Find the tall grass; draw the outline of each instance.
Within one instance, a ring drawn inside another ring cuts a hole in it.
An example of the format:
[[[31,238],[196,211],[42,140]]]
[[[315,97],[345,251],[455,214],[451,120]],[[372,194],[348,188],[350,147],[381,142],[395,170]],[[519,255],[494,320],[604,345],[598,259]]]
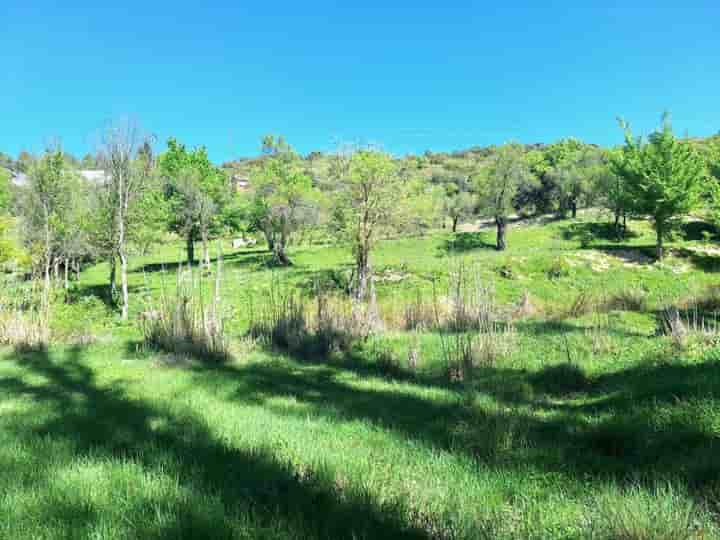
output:
[[[43,350],[47,348],[50,340],[49,322],[40,305],[39,291],[34,282],[28,284],[6,279],[0,282],[0,344],[9,345],[19,351],[32,350]]]
[[[515,344],[515,329],[509,317],[502,312],[496,301],[493,289],[485,285],[478,277],[479,273],[462,261],[450,272],[446,296],[440,297],[436,283],[433,290],[435,321],[435,329],[440,336],[441,354],[451,381],[462,381],[471,374],[474,368],[483,365],[493,365],[496,360],[510,353]]]
[[[174,291],[168,293],[164,280],[158,305],[151,305],[140,315],[140,323],[143,333],[145,346],[181,356],[188,356],[202,360],[219,362],[228,360],[231,356],[226,335],[221,303],[222,261],[220,256],[215,266],[215,277],[210,291],[206,290],[206,280],[201,271],[197,276],[189,265],[185,270],[182,265],[178,266]]]

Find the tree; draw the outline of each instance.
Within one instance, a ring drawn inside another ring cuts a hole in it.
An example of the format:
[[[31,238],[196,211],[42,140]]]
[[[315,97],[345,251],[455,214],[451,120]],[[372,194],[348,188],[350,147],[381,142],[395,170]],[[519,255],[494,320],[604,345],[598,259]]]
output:
[[[263,138],[262,146],[265,156],[254,169],[252,175],[252,184],[254,188],[251,205],[250,218],[253,226],[263,232],[277,264],[285,266],[292,264],[286,252],[290,235],[316,218],[313,208],[319,200],[319,194],[312,184],[312,179],[307,175],[301,158],[282,138],[269,135]]]
[[[121,121],[109,127],[104,133],[100,155],[100,161],[106,174],[105,187],[108,191],[106,200],[110,211],[112,239],[110,243],[112,251],[111,257],[116,257],[120,264],[121,290],[121,315],[124,320],[128,318],[129,306],[128,275],[128,248],[130,237],[130,230],[133,224],[132,217],[137,203],[148,186],[150,166],[144,159],[137,157],[137,152],[148,140],[148,136],[142,133],[138,126],[129,121]],[[115,263],[111,260],[111,267]]]
[[[556,159],[556,166],[548,173],[555,185],[555,195],[557,200],[559,213],[564,216],[569,209],[571,218],[576,219],[578,206],[582,202],[588,203],[593,193],[593,179],[600,164],[601,154],[595,149],[585,146],[581,146],[579,142],[569,139],[561,145],[561,153]]]
[[[354,294],[357,299],[366,299],[370,291],[371,267],[370,254],[383,228],[391,227],[397,215],[398,206],[403,199],[403,185],[391,156],[382,152],[371,150],[362,150],[346,155],[346,167],[337,168],[345,173],[336,179],[338,188],[334,198],[334,214],[336,227],[351,241],[355,263],[355,279]]]
[[[457,232],[457,227],[460,222],[472,216],[475,210],[476,203],[476,199],[471,192],[462,187],[468,182],[465,181],[461,182],[449,182],[445,187],[444,210],[445,214],[451,221],[451,228],[453,233]]]
[[[635,213],[651,216],[656,234],[656,247],[658,260],[664,257],[663,241],[672,228],[677,218],[688,213],[698,205],[703,193],[706,170],[704,160],[689,142],[680,141],[674,136],[668,113],[663,115],[661,128],[649,135],[646,142],[642,137],[634,139],[629,124],[620,119],[620,124],[625,132],[625,144],[622,152],[618,154],[612,162],[614,172],[625,180],[629,192],[632,209]]]
[[[496,244],[499,251],[506,249],[506,240],[507,218],[509,214],[513,209],[513,201],[521,184],[531,182],[533,178],[524,155],[523,146],[511,142],[499,148],[489,165],[480,171],[477,181],[477,188],[480,195],[480,208],[484,214],[494,218],[497,230],[496,239]]]
[[[166,198],[169,202],[171,219],[170,224],[171,229],[185,237],[188,263],[193,263],[195,259],[194,252],[195,241],[201,240],[203,248],[203,263],[209,267],[209,237],[222,228],[224,221],[224,210],[231,193],[228,179],[224,172],[211,163],[204,146],[189,151],[173,137],[168,142],[167,150],[158,158],[160,173],[165,182]]]
[[[626,232],[626,219],[630,210],[631,206],[630,192],[627,184],[625,178],[617,174],[610,164],[614,161],[618,159],[618,154],[621,150],[614,149],[604,153],[602,159],[602,166],[597,168],[593,177],[593,182],[596,195],[605,207],[613,213],[615,233],[618,241],[622,239]]]
[[[36,253],[42,266],[43,284],[42,309],[46,324],[49,322],[50,312],[51,270],[57,250],[58,243],[64,226],[67,221],[68,208],[71,206],[72,174],[67,168],[62,150],[50,149],[37,161],[29,164],[29,181],[21,209],[24,227],[24,239],[31,253]]]

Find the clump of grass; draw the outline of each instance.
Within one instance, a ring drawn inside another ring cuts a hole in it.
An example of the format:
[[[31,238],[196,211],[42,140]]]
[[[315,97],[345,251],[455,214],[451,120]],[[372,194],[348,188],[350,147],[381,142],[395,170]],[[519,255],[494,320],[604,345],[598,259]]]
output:
[[[568,317],[575,318],[595,312],[598,308],[598,304],[596,296],[588,289],[582,289],[575,297],[572,303],[565,314]]]
[[[9,345],[19,352],[26,352],[47,350],[50,340],[50,333],[49,322],[45,313],[41,308],[39,293],[34,287],[26,287],[20,286],[16,283],[7,283],[2,283],[3,289],[0,299],[0,344]]]
[[[643,312],[647,310],[647,295],[642,289],[635,287],[627,287],[609,296],[602,304],[603,309],[609,311],[613,310]]]
[[[167,294],[164,287],[158,305],[149,307],[140,317],[140,323],[146,347],[182,356],[189,356],[200,360],[220,362],[228,360],[230,356],[229,345],[225,335],[224,322],[221,312],[220,296],[222,262],[219,258],[215,270],[215,278],[211,300],[205,298],[203,274],[196,280],[190,267],[184,272],[181,265],[177,272],[177,281],[174,294]]]
[[[561,257],[558,257],[552,261],[546,272],[547,277],[551,280],[555,280],[569,276],[571,270],[570,266],[565,258]]]
[[[624,489],[611,485],[595,498],[594,511],[589,517],[589,528],[592,532],[591,537],[600,540],[699,540],[705,538],[715,538],[718,531],[710,525],[712,521],[705,510],[701,508],[686,494],[671,485],[659,485],[650,491],[637,485]]]
[[[683,311],[673,304],[661,310],[658,317],[658,323],[657,334],[667,336],[676,347],[685,348],[690,342],[703,343],[715,346],[720,339],[720,328],[717,316],[704,314],[698,307],[691,307]]]
[[[356,341],[364,341],[380,327],[377,306],[373,296],[369,302],[363,302],[336,295],[328,295],[320,285],[315,288],[314,300],[280,284],[277,280],[273,279],[267,292],[266,299],[257,309],[251,305],[249,336],[269,346],[277,347],[304,356],[318,355],[325,356],[335,353],[349,352]]]
[[[420,290],[417,290],[411,301],[404,305],[404,309],[402,323],[402,328],[406,330],[413,330],[420,331],[432,329],[435,325],[436,313],[433,304],[425,300]]]
[[[448,297],[450,301],[449,309],[443,310],[434,286],[434,296],[435,327],[440,336],[442,358],[450,380],[454,382],[465,380],[472,372],[473,368],[482,365],[492,365],[501,357],[508,355],[514,347],[515,341],[514,327],[511,321],[502,319],[492,289],[484,285],[478,278],[478,273],[474,272],[462,262],[450,274]]]

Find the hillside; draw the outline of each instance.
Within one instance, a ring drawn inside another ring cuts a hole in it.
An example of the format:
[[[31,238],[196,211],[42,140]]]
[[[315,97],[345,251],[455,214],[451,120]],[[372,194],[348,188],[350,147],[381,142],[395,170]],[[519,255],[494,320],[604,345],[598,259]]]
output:
[[[270,255],[262,249],[233,250],[224,245],[222,296],[231,344],[231,359],[223,365],[143,349],[139,327],[120,323],[101,297],[108,268],[101,264],[85,270],[69,304],[60,307],[54,330],[66,342],[41,353],[3,349],[0,364],[0,506],[0,537],[17,539],[101,536],[105,538],[606,538],[719,538],[714,496],[719,472],[715,457],[720,419],[716,389],[720,383],[718,336],[714,326],[692,331],[681,342],[659,333],[664,307],[678,304],[690,314],[718,309],[715,273],[720,266],[716,248],[707,244],[701,231],[716,231],[702,222],[687,221],[670,246],[670,256],[660,264],[652,258],[653,233],[645,222],[631,222],[628,242],[614,243],[601,216],[590,210],[580,220],[511,224],[508,252],[490,250],[491,230],[383,241],[375,257],[379,309],[385,330],[346,353],[324,357],[309,350],[274,346],[247,336],[260,305],[279,290],[304,291],[313,311],[312,283],[339,280],[353,260],[347,247],[295,247],[291,253],[296,265],[283,270],[266,267]],[[512,314],[505,329],[498,327],[477,371],[458,380],[442,354],[455,335],[440,329],[408,330],[409,306],[431,305],[435,281],[442,296],[460,267],[472,268],[484,288],[487,310]],[[133,320],[175,282],[182,245],[168,245],[152,256],[134,259],[130,286],[143,300],[134,304]],[[210,295],[213,275],[203,280]]]

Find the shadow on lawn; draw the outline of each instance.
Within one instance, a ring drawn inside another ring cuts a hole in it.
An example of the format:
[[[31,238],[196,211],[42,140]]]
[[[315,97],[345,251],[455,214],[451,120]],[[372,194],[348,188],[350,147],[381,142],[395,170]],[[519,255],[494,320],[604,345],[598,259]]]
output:
[[[593,378],[552,366],[538,373],[490,366],[477,371],[473,393],[435,389],[432,397],[422,395],[423,385],[358,384],[355,375],[340,367],[301,364],[282,358],[240,365],[195,366],[193,384],[224,400],[262,407],[278,415],[304,419],[323,418],[333,423],[366,422],[439,450],[467,455],[492,468],[532,470],[601,483],[607,479],[651,485],[666,479],[684,484],[701,499],[720,485],[720,464],[715,457],[719,441],[712,414],[720,382],[720,362],[680,366],[669,358],[649,358],[638,366]],[[15,377],[0,379],[0,395],[22,395],[51,405],[56,417],[39,424],[20,418],[12,425],[18,436],[73,442],[74,458],[97,456],[140,463],[146,470],[176,478],[192,495],[177,521],[144,536],[156,538],[229,537],[233,534],[226,522],[210,522],[194,506],[195,499],[219,496],[226,516],[246,515],[259,532],[272,525],[309,538],[421,538],[429,536],[408,524],[400,507],[381,505],[369,494],[338,487],[331,474],[316,471],[300,474],[277,459],[269,449],[240,449],[217,437],[212,428],[189,409],[178,413],[128,397],[117,383],[111,386],[100,385],[83,361],[81,349],[73,349],[63,361],[43,354],[28,355],[22,360],[27,370],[48,382],[32,384]],[[498,406],[479,406],[474,398],[491,395]],[[292,398],[287,406],[277,398]]]
[[[438,449],[466,454],[491,467],[531,467],[539,471],[574,476],[583,479],[653,482],[664,480],[680,481],[693,491],[715,482],[720,488],[720,465],[715,456],[720,439],[709,427],[715,419],[697,417],[696,400],[709,399],[720,389],[720,363],[688,366],[671,365],[664,360],[650,359],[640,366],[592,379],[581,371],[570,373],[562,366],[551,366],[539,373],[503,368],[485,368],[477,371],[474,396],[490,395],[499,402],[497,408],[468,405],[465,392],[448,390],[444,397],[431,400],[417,394],[418,385],[380,388],[346,382],[351,375],[344,369],[327,366],[303,366],[284,360],[240,367],[226,366],[218,368],[227,378],[227,396],[239,401],[267,408],[280,415],[319,416],[334,422],[367,421]],[[301,407],[287,407],[277,404],[277,397],[289,397]],[[661,403],[677,403],[677,412],[657,411]],[[201,367],[197,384],[216,376]]]
[[[478,232],[463,232],[455,233],[452,237],[447,239],[438,247],[439,255],[442,256],[455,253],[462,253],[478,249],[496,249],[496,244],[486,241],[486,231]]]
[[[257,265],[265,266],[269,265],[272,260],[272,253],[266,249],[256,249],[252,250],[245,250],[223,255],[223,263],[229,266],[242,267]],[[187,268],[189,263],[185,260],[162,263],[150,263],[136,267],[132,271],[132,273],[155,273],[160,272],[175,273],[179,267]],[[191,266],[194,268],[200,267],[200,261],[196,260]],[[217,257],[211,257],[210,262],[214,265],[217,261]]]
[[[173,505],[177,519],[161,525],[150,519],[155,528],[141,531],[142,538],[235,538],[239,531],[228,521],[239,516],[247,534],[256,537],[281,531],[289,538],[427,538],[426,534],[403,521],[400,506],[381,505],[368,494],[337,486],[334,475],[323,470],[299,472],[275,458],[271,450],[262,448],[238,448],[217,437],[210,426],[188,409],[180,414],[128,397],[118,385],[108,386],[98,384],[94,371],[84,364],[82,350],[74,347],[63,360],[44,353],[28,354],[18,361],[35,377],[41,375],[47,382],[31,384],[16,376],[0,379],[0,395],[25,396],[35,402],[50,404],[54,413],[51,419],[40,423],[19,417],[11,425],[11,431],[22,440],[68,441],[73,445],[72,461],[103,458],[140,464],[146,472],[171,478],[191,493],[179,509]],[[55,516],[59,520],[72,520],[72,526],[90,532],[96,513],[84,503],[84,508],[75,508],[70,504]],[[143,523],[144,518],[164,501],[142,496],[137,515],[126,515],[127,522]],[[220,498],[225,521],[203,514],[202,507],[209,498]],[[36,468],[33,472],[38,485],[45,481]],[[61,466],[56,456],[52,463],[53,470]]]
[[[602,240],[606,241],[619,242],[616,229],[613,223],[603,222],[574,222],[560,228],[561,236],[565,240],[573,241]],[[629,229],[625,231],[622,241],[637,237],[637,234]]]

